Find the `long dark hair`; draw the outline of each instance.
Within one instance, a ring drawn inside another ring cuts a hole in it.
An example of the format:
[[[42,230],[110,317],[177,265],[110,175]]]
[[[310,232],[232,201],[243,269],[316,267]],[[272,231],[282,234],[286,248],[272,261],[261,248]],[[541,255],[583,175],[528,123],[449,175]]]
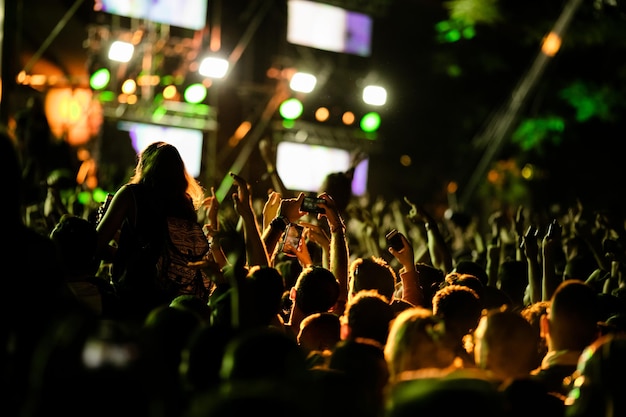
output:
[[[176,205],[183,200],[195,210],[199,208],[204,198],[204,189],[194,177],[188,172],[177,148],[165,142],[159,141],[153,143],[146,147],[139,157],[134,174],[128,183],[135,184],[140,183],[146,185],[160,195],[167,203]]]

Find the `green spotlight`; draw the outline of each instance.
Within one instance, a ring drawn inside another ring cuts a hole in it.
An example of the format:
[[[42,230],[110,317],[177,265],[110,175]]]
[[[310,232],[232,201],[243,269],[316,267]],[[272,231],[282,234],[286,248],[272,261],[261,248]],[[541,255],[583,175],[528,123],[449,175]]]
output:
[[[463,38],[467,39],[471,39],[475,37],[476,36],[476,32],[474,27],[472,26],[468,26],[461,31]]]
[[[106,68],[100,68],[91,75],[89,83],[92,89],[96,90],[100,90],[106,87],[110,81],[111,76],[110,71]]]
[[[82,205],[87,205],[91,202],[92,198],[92,194],[88,191],[81,191],[80,193],[79,191],[77,198],[78,202]]]
[[[185,101],[189,103],[196,104],[202,102],[206,98],[207,94],[207,89],[203,84],[199,83],[195,83],[188,86],[185,90],[183,94]]]
[[[115,100],[116,96],[114,92],[110,91],[103,91],[99,93],[99,100],[102,102],[112,102]]]
[[[294,120],[301,116],[303,112],[303,105],[297,98],[291,98],[286,100],[280,105],[279,110],[279,114],[285,119],[290,120]]]
[[[381,119],[380,115],[376,112],[369,112],[363,116],[360,122],[360,126],[363,131],[369,133],[377,131],[379,128],[381,123]]]
[[[106,199],[108,192],[100,188],[95,188],[92,192],[92,198],[94,202],[99,203],[103,203]],[[84,204],[88,204],[88,202],[81,202]]]

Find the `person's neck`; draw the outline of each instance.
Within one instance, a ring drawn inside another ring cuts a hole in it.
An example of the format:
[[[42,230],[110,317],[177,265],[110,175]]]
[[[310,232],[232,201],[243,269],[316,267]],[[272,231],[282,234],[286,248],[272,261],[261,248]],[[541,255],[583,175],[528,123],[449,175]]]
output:
[[[284,325],[292,331],[297,338],[302,320],[306,317],[303,312],[299,309],[295,303],[292,307],[288,322]]]

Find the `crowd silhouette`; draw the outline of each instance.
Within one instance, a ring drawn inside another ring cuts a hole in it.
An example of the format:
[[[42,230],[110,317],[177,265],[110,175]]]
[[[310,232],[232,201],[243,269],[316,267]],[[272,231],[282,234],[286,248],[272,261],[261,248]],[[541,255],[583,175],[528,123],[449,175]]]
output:
[[[626,368],[625,219],[611,208],[589,210],[580,201],[554,209],[521,206],[489,213],[487,233],[477,226],[478,214],[460,212],[440,218],[411,200],[410,191],[389,203],[354,198],[350,191],[351,171],[332,173],[321,187],[315,212],[302,210],[305,193],[286,191],[272,165],[272,152],[265,141],[260,148],[275,187],[259,197],[241,174],[232,172],[233,193],[223,201],[189,175],[175,147],[161,141],[150,145],[138,155],[134,175],[116,191],[104,214],[98,202],[76,210],[57,200],[54,209],[42,209],[58,195],[59,182],[49,180],[61,167],[23,157],[24,132],[0,132],[0,169],[6,186],[2,213],[10,241],[3,253],[13,272],[5,274],[1,329],[3,414],[22,417],[127,415],[153,417],[205,417],[235,415],[252,410],[277,416],[339,416],[393,417],[427,415],[527,416],[532,413],[553,417],[626,416],[623,392]],[[165,244],[161,224],[168,217],[190,219],[202,225],[210,249],[201,260],[188,264],[203,276],[193,287],[164,283],[156,277],[157,259],[145,250]],[[304,227],[299,243],[287,250],[282,246],[287,227],[293,223]],[[399,231],[398,247],[384,238],[391,228]]]

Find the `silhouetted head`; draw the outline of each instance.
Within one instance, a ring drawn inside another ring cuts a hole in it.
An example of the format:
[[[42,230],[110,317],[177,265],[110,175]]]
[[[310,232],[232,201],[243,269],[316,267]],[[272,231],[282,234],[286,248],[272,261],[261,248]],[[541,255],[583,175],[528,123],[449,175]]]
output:
[[[395,311],[388,299],[381,295],[375,290],[362,290],[352,297],[346,306],[343,319],[345,324],[349,329],[349,338],[353,339],[362,338],[370,339],[374,340],[382,345],[386,344],[390,322],[395,318]]]
[[[557,350],[569,349],[581,351],[596,338],[598,330],[597,324],[599,320],[599,301],[595,290],[583,281],[570,279],[563,281],[557,288],[552,296],[547,318],[548,322],[543,325],[550,327],[548,334],[551,341],[550,349]]]
[[[63,215],[50,234],[51,239],[55,243],[60,255],[65,270],[69,275],[82,274],[95,274],[98,267],[98,261],[96,257],[97,247],[97,233],[93,224],[87,220],[77,216],[66,214]]]
[[[339,284],[332,272],[326,268],[314,266],[306,268],[300,274],[294,288],[295,292],[295,297],[294,301],[296,305],[305,316],[313,313],[329,311],[331,307],[333,307],[337,301],[339,296]]]
[[[130,183],[140,183],[145,184],[157,192],[166,200],[171,199],[177,201],[182,198],[185,199],[191,199],[195,208],[199,208],[204,198],[204,191],[202,188],[186,169],[184,162],[179,152],[175,146],[162,141],[158,141],[149,145],[140,153],[133,177],[131,178]]]
[[[388,300],[392,300],[394,295],[395,287],[397,280],[397,276],[393,268],[381,258],[375,257],[357,258],[351,263],[349,273],[349,298],[362,290],[377,290],[381,295],[385,296]]]

